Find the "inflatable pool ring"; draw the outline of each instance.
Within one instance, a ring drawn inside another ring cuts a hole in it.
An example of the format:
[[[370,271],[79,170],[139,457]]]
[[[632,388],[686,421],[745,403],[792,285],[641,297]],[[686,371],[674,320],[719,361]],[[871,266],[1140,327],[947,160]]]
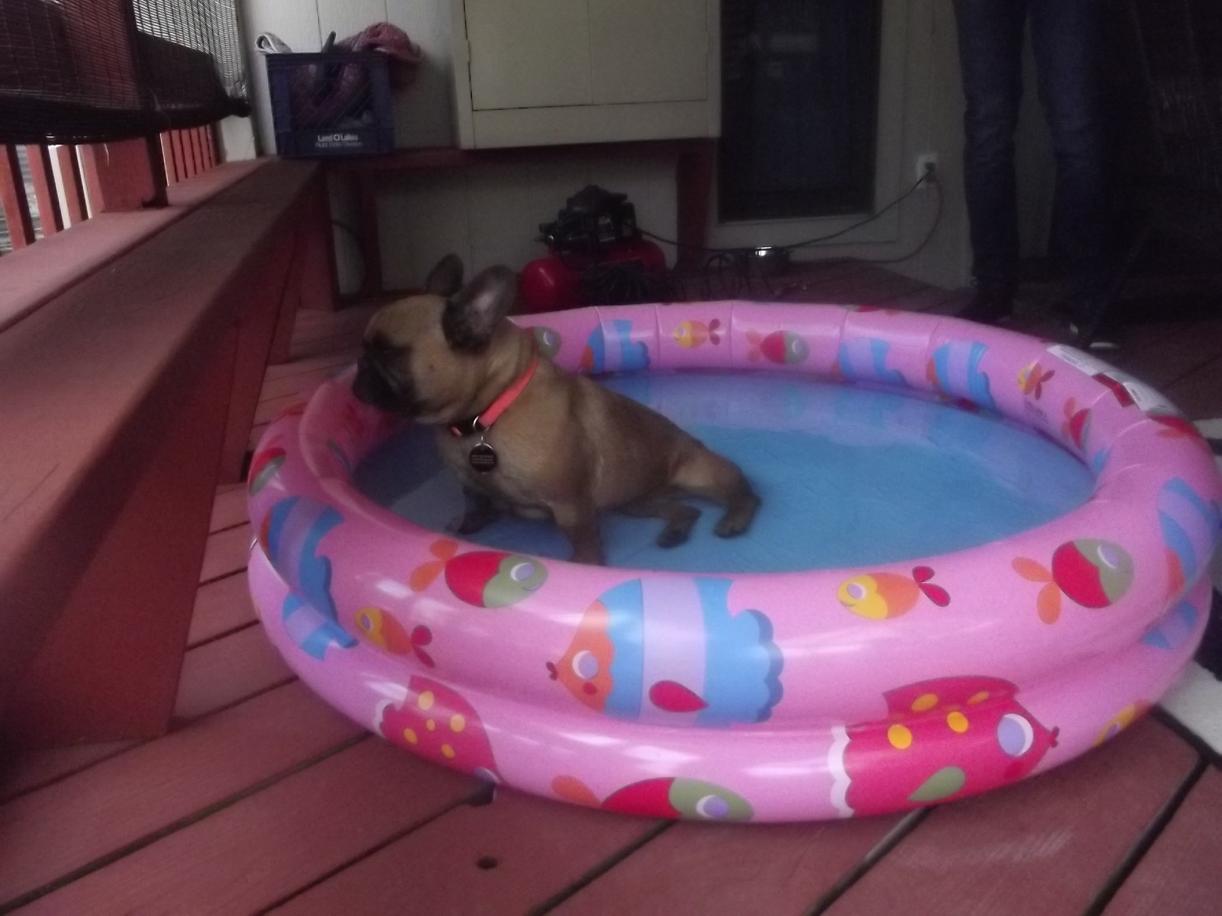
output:
[[[1008,784],[1065,762],[1109,739],[1157,702],[1192,656],[1208,617],[1208,563],[1219,536],[1220,481],[1209,448],[1159,394],[1085,353],[1016,334],[937,316],[834,307],[715,302],[580,310],[543,316],[534,333],[559,365],[576,371],[767,370],[923,392],[964,410],[998,413],[1059,444],[1095,473],[1093,496],[1060,518],[997,542],[896,563],[784,573],[693,574],[585,566],[458,541],[403,520],[353,489],[352,471],[399,423],[354,400],[346,372],[269,426],[251,463],[249,509],[259,533],[250,561],[250,588],[267,632],[290,666],[327,701],[380,735],[431,761],[544,796],[640,815],[739,821],[807,820],[882,813],[945,802]]]

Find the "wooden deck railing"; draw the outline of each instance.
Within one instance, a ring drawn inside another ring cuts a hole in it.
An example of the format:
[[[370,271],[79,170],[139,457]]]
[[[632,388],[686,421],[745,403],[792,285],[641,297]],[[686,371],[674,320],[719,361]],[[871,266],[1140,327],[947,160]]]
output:
[[[44,145],[0,145],[0,255],[25,246],[85,220],[101,206],[94,201],[105,201],[107,188],[93,186],[89,183],[117,180],[110,171],[82,167],[83,159],[93,156],[102,146]],[[164,170],[166,185],[172,185],[211,169],[221,161],[215,130],[210,126],[166,131],[160,134],[160,165]],[[145,161],[145,173],[151,164]]]

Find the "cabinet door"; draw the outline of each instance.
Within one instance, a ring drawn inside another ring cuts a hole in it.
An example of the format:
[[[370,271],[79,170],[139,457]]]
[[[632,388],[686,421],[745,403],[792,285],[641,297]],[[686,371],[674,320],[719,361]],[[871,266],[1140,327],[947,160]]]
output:
[[[709,0],[588,0],[590,47],[590,90],[593,102],[603,104],[699,100],[708,97]]]
[[[464,0],[469,47],[472,107],[477,110],[583,105],[590,103],[589,14],[585,0]]]

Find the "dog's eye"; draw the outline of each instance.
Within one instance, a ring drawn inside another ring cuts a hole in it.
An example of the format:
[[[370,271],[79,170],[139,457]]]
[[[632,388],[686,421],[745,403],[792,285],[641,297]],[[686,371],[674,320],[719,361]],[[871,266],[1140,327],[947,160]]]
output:
[[[587,650],[583,650],[575,655],[572,661],[571,666],[574,673],[579,677],[586,680],[596,677],[599,671],[599,662],[595,655],[591,652]]]

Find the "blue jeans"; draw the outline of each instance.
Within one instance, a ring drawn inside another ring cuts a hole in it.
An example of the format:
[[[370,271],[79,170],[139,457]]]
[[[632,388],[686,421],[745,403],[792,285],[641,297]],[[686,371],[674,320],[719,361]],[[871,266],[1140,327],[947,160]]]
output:
[[[1014,136],[1022,93],[1022,52],[1026,20],[1030,19],[1032,42],[1038,73],[1039,93],[1052,138],[1058,168],[1051,247],[1067,258],[1072,276],[1074,298],[1079,301],[1101,295],[1107,279],[1107,169],[1100,69],[1102,0],[955,0],[962,79],[965,96],[965,186],[973,252],[973,274],[981,287],[1012,288],[1016,280],[1019,254],[1014,159]]]

